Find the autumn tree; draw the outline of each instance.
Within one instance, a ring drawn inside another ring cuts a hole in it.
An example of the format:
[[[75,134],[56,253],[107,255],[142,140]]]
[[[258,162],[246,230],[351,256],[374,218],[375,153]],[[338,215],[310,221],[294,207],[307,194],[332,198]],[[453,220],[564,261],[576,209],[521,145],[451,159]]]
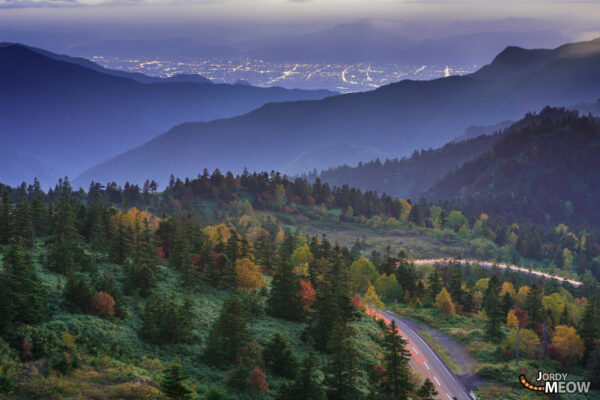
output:
[[[366,292],[364,300],[365,304],[377,310],[381,310],[385,307],[383,303],[376,292],[374,287],[371,284],[368,288],[367,292]]]
[[[235,271],[239,287],[246,292],[256,289],[259,289],[264,287],[266,283],[264,278],[257,265],[254,264],[250,259],[246,258],[242,258],[235,261]]]
[[[378,275],[377,271],[372,262],[361,256],[358,260],[354,261],[350,266],[350,275],[351,289],[353,293],[365,293],[369,287],[374,284],[377,279]]]
[[[561,362],[566,365],[571,365],[577,363],[583,356],[585,348],[584,342],[578,334],[576,333],[575,328],[569,326],[559,325],[555,327],[554,336],[552,340],[552,345],[557,352]]]
[[[310,263],[313,263],[314,257],[307,243],[306,245],[296,248],[292,254],[291,258],[291,262],[294,268],[294,272],[298,275],[304,277],[308,276]]]
[[[521,328],[518,332],[517,329],[512,329],[510,335],[506,338],[502,344],[503,349],[512,353],[519,354],[524,354],[528,358],[532,357],[537,352],[540,350],[541,343],[536,333],[530,329]],[[518,366],[519,355],[516,358]]]
[[[102,317],[108,317],[114,315],[114,310],[115,302],[112,296],[106,292],[100,291],[93,297],[91,306],[95,313]]]
[[[310,280],[300,280],[300,287],[299,294],[303,308],[304,312],[307,313],[312,309],[312,306],[316,299],[316,292]]]
[[[269,386],[265,372],[261,370],[257,365],[250,372],[248,380],[252,390],[259,392],[266,393],[269,391]]]
[[[451,297],[444,286],[437,295],[435,299],[435,307],[440,311],[447,314],[455,314],[455,307]]]

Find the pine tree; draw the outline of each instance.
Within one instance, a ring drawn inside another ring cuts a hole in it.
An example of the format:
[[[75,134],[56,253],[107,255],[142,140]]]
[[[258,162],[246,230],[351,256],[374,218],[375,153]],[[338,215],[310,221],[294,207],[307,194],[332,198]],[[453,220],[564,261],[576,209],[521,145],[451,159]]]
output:
[[[92,300],[96,292],[86,275],[79,273],[75,273],[71,272],[68,277],[64,292],[64,296],[72,309],[81,312],[88,312],[91,310]]]
[[[18,247],[14,245],[8,245],[4,251],[2,261],[4,273],[0,272],[0,332],[9,332],[15,323],[33,324],[45,319],[47,308],[47,296],[38,277],[30,258]]]
[[[331,400],[337,400],[356,399],[360,397],[359,390],[359,382],[363,377],[364,371],[360,368],[360,364],[355,342],[353,338],[354,334],[353,328],[340,317],[332,316],[333,321],[333,326],[328,344],[329,360],[326,370],[326,376],[325,381],[327,394],[327,398]]]
[[[32,218],[30,206],[23,194],[18,201],[14,213],[12,228],[13,241],[17,244],[24,247],[32,247],[33,245],[34,234]]]
[[[75,225],[75,216],[72,208],[70,187],[66,180],[61,198],[55,212],[52,232],[53,236],[48,255],[49,268],[57,272],[63,274],[68,274],[76,268],[75,255],[80,238]]]
[[[407,399],[407,394],[412,388],[410,369],[408,363],[409,354],[405,347],[407,343],[399,334],[396,329],[395,320],[390,326],[381,321],[381,326],[384,333],[384,336],[382,345],[384,349],[384,366],[386,373],[386,379],[381,383],[380,392],[382,398],[397,399]]]
[[[426,379],[422,385],[416,393],[420,396],[421,400],[434,400],[435,396],[439,395],[433,384],[429,379]]]
[[[308,355],[303,360],[297,375],[292,383],[284,388],[279,398],[282,400],[325,400],[326,398],[321,376],[321,372],[319,370],[317,358],[314,352],[310,351]]]
[[[8,244],[11,236],[10,221],[10,209],[9,194],[7,188],[5,187],[2,193],[2,199],[0,211],[0,244]]]
[[[595,298],[591,298],[585,306],[578,328],[578,333],[583,340],[584,341],[585,349],[583,361],[584,365],[590,360],[590,356],[598,349],[596,343],[597,338],[600,337],[600,315],[597,301]]]
[[[531,285],[531,286],[526,299],[524,309],[527,313],[528,317],[528,324],[527,328],[535,331],[544,318],[543,312],[542,297],[542,289],[535,283]]]
[[[160,384],[162,392],[165,394],[168,399],[177,400],[191,399],[193,392],[185,382],[185,376],[180,362],[178,359],[173,362],[170,365],[163,373],[163,378]]]
[[[278,375],[291,379],[295,377],[298,366],[298,361],[289,343],[286,339],[280,332],[276,332],[271,339],[265,346],[262,354],[265,365]]]
[[[250,336],[247,330],[245,314],[246,310],[239,298],[233,297],[225,302],[217,321],[212,325],[207,342],[207,346],[204,355],[205,359],[211,364],[219,366],[235,365],[241,363],[244,358],[243,352],[250,341]]]
[[[299,295],[300,281],[299,277],[293,272],[293,267],[289,261],[282,260],[276,270],[272,282],[267,305],[267,312],[274,317],[294,321],[302,319],[303,315],[303,308],[301,299]]]
[[[487,316],[486,327],[486,333],[491,337],[497,339],[501,336],[500,328],[504,319],[502,315],[502,311],[498,287],[498,279],[496,275],[493,275],[488,284],[485,295],[484,300],[485,311]]]
[[[442,288],[442,284],[440,276],[438,270],[434,267],[433,271],[431,273],[428,278],[428,284],[429,294],[431,297],[431,299],[435,299],[435,298]]]
[[[513,298],[512,297],[509,292],[506,292],[503,297],[501,305],[503,316],[506,316],[511,309],[513,308],[514,304]]]

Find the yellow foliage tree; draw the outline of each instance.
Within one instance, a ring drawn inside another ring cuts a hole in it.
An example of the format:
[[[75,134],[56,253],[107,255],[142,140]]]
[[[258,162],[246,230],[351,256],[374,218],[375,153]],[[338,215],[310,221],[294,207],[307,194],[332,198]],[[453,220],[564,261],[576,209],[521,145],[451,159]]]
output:
[[[367,305],[372,307],[378,310],[380,310],[384,308],[384,304],[383,303],[380,299],[373,286],[371,285],[370,285],[365,295],[364,300],[364,301]]]
[[[518,327],[518,320],[515,314],[515,310],[513,309],[512,309],[508,312],[507,317],[507,319],[506,324],[512,329],[517,329]]]
[[[477,281],[474,286],[474,290],[476,291],[478,290],[484,292],[487,290],[489,281],[491,279],[487,278],[482,278]]]
[[[235,261],[235,271],[238,283],[238,284],[242,290],[247,291],[255,289],[263,288],[266,283],[264,278],[257,265],[247,258],[242,258]]]
[[[213,226],[208,226],[205,228],[205,232],[207,235],[210,242],[213,247],[217,245],[220,242],[226,243],[230,238],[232,234],[228,226],[224,224],[221,224]]]
[[[293,252],[291,260],[294,267],[294,271],[297,275],[304,276],[308,276],[308,266],[314,259],[313,255],[308,245],[306,244],[303,246],[299,247]]]
[[[568,365],[576,363],[582,358],[584,351],[584,343],[580,336],[576,332],[574,327],[559,325],[555,327],[554,336],[552,342],[552,344],[558,353],[563,363]]]
[[[516,298],[517,302],[520,306],[524,306],[530,289],[529,286],[525,285],[519,288]]]
[[[410,203],[409,203],[404,199],[398,199],[397,201],[399,202],[401,207],[400,217],[399,219],[403,222],[408,222],[408,218],[410,214],[412,207]]]
[[[455,307],[450,295],[444,286],[436,297],[435,302],[435,307],[440,311],[449,314],[455,314]]]
[[[530,358],[534,356],[536,351],[540,351],[540,342],[539,338],[535,332],[529,329],[521,329],[519,333],[519,354],[527,358]],[[505,350],[510,350],[513,354],[516,352],[517,334],[517,329],[511,329],[511,333],[503,343],[502,346]]]
[[[513,284],[507,281],[502,284],[502,286],[499,295],[501,297],[505,295],[508,292],[510,296],[514,299],[516,297],[516,293]]]
[[[350,276],[351,288],[353,293],[361,293],[366,291],[370,285],[374,284],[378,276],[377,270],[371,261],[362,256],[350,265]]]

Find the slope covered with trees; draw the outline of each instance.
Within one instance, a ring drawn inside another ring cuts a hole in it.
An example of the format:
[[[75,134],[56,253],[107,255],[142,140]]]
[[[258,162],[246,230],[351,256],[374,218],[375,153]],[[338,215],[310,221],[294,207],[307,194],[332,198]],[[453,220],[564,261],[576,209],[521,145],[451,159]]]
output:
[[[561,220],[568,224],[600,224],[600,158],[598,154],[600,147],[600,123],[592,116],[579,116],[577,112],[548,108],[537,115],[529,115],[525,117],[526,124],[502,137],[489,151],[477,158],[464,164],[455,171],[450,173],[424,193],[429,199],[458,201],[466,209],[490,212],[496,215],[504,215],[523,220],[530,220],[540,223]]]

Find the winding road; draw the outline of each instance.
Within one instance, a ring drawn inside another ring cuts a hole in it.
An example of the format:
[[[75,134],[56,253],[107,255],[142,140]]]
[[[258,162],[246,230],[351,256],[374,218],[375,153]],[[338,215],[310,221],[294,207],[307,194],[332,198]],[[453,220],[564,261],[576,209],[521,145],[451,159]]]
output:
[[[377,311],[367,307],[367,313],[377,319],[383,319],[386,323],[391,324],[391,321],[395,321],[399,333],[407,342],[407,349],[411,355],[409,362],[411,368],[423,376],[428,378],[434,385],[438,393],[437,399],[452,400],[454,397],[459,400],[472,400],[464,386],[453,374],[428,344],[410,327],[399,318],[386,311],[377,312]]]
[[[560,277],[556,275],[552,275],[547,273],[517,266],[501,263],[495,263],[486,261],[470,260],[471,259],[459,260],[445,259],[439,258],[441,259],[418,259],[412,261],[416,265],[421,265],[430,264],[430,265],[447,263],[460,262],[462,266],[467,263],[471,264],[475,263],[484,268],[491,268],[495,266],[500,269],[507,269],[518,272],[531,274],[548,279],[554,279],[560,282],[567,282],[574,286],[580,286],[582,282]]]

